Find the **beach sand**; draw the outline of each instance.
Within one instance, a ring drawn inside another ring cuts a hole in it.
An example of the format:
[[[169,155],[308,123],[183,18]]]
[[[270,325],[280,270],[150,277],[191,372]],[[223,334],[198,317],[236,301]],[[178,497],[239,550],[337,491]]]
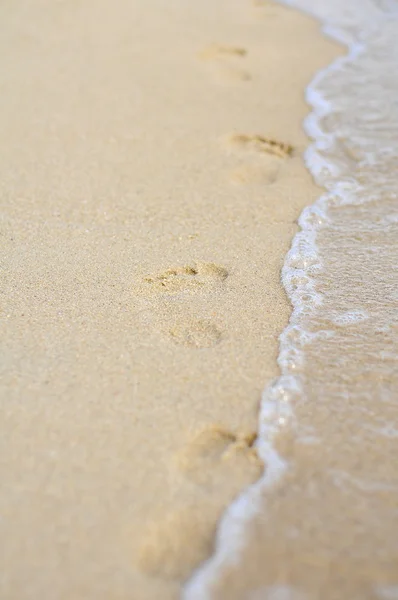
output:
[[[344,50],[321,36],[317,22],[273,3],[238,0],[118,2],[42,1],[4,2],[0,9],[0,177],[2,266],[1,461],[1,534],[4,551],[0,596],[8,600],[66,599],[161,600],[176,599],[187,576],[212,552],[216,524],[224,509],[240,491],[260,476],[264,468],[253,449],[261,391],[277,374],[278,337],[289,319],[290,307],[280,282],[280,270],[297,226],[298,215],[320,195],[303,164],[302,154],[308,143],[301,124],[308,111],[303,91],[315,72]]]

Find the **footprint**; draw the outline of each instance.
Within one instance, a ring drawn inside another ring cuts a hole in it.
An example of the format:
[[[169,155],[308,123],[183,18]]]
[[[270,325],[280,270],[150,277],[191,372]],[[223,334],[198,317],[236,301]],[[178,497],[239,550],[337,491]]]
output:
[[[257,479],[262,472],[263,466],[253,447],[257,434],[235,434],[215,424],[196,434],[192,440],[176,457],[177,470],[183,475],[185,482],[177,499],[181,504],[187,500],[180,509],[174,505],[168,512],[163,505],[161,514],[153,518],[137,537],[138,551],[135,555],[135,561],[138,568],[146,574],[155,577],[172,580],[183,580],[193,569],[211,554],[216,525],[223,510],[242,489]],[[217,493],[211,493],[217,485]]]
[[[238,185],[247,184],[252,184],[269,185],[273,183],[277,180],[279,172],[279,164],[271,164],[266,166],[242,165],[231,171],[229,177],[231,182]]]
[[[221,284],[229,275],[228,271],[224,267],[211,263],[196,263],[196,264],[169,269],[159,274],[152,276],[148,276],[144,278],[144,283],[151,291],[169,294],[174,294],[187,291],[193,291]]]
[[[210,59],[217,58],[221,56],[245,57],[247,55],[247,51],[244,47],[229,46],[225,46],[216,44],[212,44],[203,50],[200,55],[204,59]]]
[[[244,154],[252,156],[252,164],[241,164],[229,173],[229,178],[232,184],[252,184],[269,185],[275,182],[278,178],[281,165],[281,159],[286,159],[292,156],[294,149],[291,145],[259,135],[234,134],[227,137],[223,140],[229,150],[238,150]]]
[[[257,478],[263,469],[263,465],[257,454],[254,444],[257,437],[256,433],[234,433],[217,425],[212,425],[195,435],[189,444],[176,455],[176,466],[185,476],[196,484],[208,487],[214,487],[218,485],[225,485],[225,481],[233,481],[235,485],[243,487]]]
[[[227,138],[227,144],[231,147],[240,150],[269,154],[282,158],[287,158],[292,156],[294,149],[292,145],[259,135],[233,134]]]
[[[256,14],[256,18],[265,18],[269,19],[271,17],[276,17],[275,6],[275,2],[272,0],[252,0],[252,6]]]
[[[247,50],[243,47],[212,44],[203,50],[199,55],[201,59],[209,64],[216,69],[217,76],[221,76],[231,80],[248,81],[252,79],[250,72],[246,69],[238,66],[238,62],[245,58],[247,54]]]
[[[223,65],[222,70],[220,68],[220,73],[223,78],[230,80],[234,80],[244,82],[249,82],[252,78],[249,72],[245,70],[234,67],[230,65]]]
[[[177,322],[168,332],[169,338],[177,345],[179,345],[194,348],[211,348],[218,344],[221,340],[222,334],[219,328],[215,326],[212,322],[204,319],[200,320],[191,319],[184,322],[184,320]]]

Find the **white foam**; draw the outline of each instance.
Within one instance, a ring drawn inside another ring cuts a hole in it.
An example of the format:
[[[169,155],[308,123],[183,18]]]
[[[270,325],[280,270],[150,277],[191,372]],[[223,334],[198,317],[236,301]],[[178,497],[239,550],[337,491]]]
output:
[[[360,323],[369,318],[368,312],[359,309],[357,310],[346,311],[336,315],[333,320],[334,323],[339,326],[347,326],[354,325]]]

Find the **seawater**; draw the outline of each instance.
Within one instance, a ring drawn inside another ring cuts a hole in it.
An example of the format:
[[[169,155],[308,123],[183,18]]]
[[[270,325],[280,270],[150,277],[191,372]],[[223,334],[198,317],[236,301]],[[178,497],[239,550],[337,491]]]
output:
[[[279,362],[282,376],[264,391],[260,419],[258,449],[266,465],[264,477],[233,503],[220,523],[214,555],[196,572],[185,588],[184,599],[356,600],[398,598],[398,0],[292,0],[285,3],[318,17],[326,34],[348,46],[348,54],[318,74],[306,92],[312,111],[304,126],[312,142],[305,160],[316,182],[326,191],[314,205],[304,210],[299,221],[300,229],[286,258],[281,278],[294,309],[288,326],[281,336]]]

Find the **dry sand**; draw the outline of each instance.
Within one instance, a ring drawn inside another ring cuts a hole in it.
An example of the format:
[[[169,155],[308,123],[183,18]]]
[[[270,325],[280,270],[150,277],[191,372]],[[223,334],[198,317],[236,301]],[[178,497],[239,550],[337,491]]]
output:
[[[8,0],[0,7],[0,175],[2,267],[1,478],[1,534],[4,551],[0,596],[6,600],[71,599],[136,600],[175,599],[192,569],[211,553],[215,525],[224,507],[263,471],[253,446],[260,393],[276,374],[277,339],[291,312],[278,276],[301,210],[319,195],[300,158],[308,142],[300,126],[305,115],[304,89],[314,73],[341,50],[321,36],[315,21],[274,4],[235,0],[118,2],[67,0]]]

